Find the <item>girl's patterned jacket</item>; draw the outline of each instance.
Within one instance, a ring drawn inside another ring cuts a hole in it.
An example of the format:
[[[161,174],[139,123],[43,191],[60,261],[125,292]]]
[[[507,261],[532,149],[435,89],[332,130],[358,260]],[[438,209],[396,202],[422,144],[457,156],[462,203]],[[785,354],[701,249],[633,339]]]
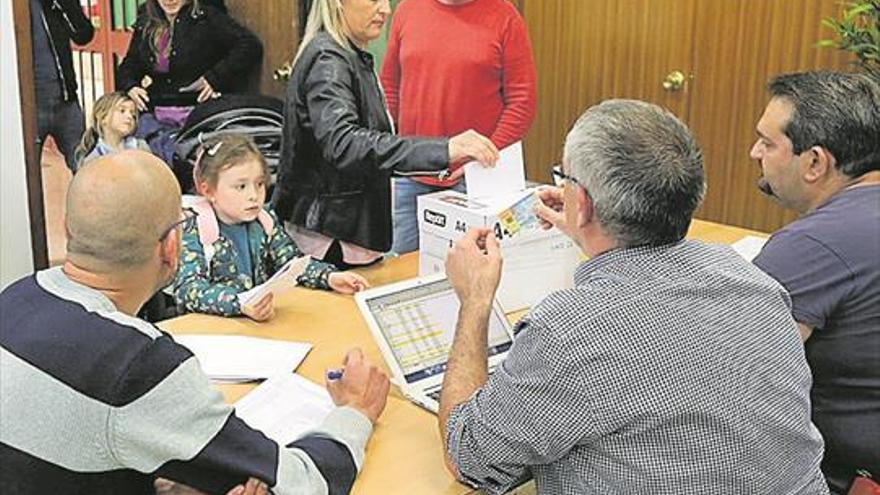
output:
[[[174,282],[174,298],[178,307],[186,311],[232,316],[242,314],[238,294],[264,282],[290,260],[304,255],[284,230],[275,213],[269,208],[260,211],[257,220],[247,224],[248,239],[253,261],[253,275],[239,272],[235,261],[238,254],[231,241],[221,235],[216,214],[207,199],[193,205],[198,215],[196,223],[184,231],[183,236],[180,267]],[[328,276],[336,270],[335,265],[312,260],[297,280],[298,284],[312,288],[329,289]]]

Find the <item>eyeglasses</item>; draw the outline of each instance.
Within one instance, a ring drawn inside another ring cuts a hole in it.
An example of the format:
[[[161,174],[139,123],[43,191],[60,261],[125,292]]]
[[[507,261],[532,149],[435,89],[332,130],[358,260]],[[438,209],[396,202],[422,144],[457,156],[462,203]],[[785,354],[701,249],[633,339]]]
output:
[[[182,208],[181,215],[181,219],[171,224],[168,228],[164,230],[162,234],[159,238],[160,242],[164,241],[170,232],[179,226],[183,226],[184,230],[191,228],[194,224],[198,214],[194,209],[188,207]]]
[[[584,188],[584,186],[575,177],[562,172],[561,166],[557,165],[551,169],[551,174],[554,178],[557,184],[564,180],[569,181],[577,186]]]

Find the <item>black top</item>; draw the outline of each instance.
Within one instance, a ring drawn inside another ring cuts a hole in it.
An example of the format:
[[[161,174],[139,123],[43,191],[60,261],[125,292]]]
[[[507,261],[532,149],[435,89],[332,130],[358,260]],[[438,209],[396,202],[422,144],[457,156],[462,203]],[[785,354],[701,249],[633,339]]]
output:
[[[42,12],[33,10],[34,2],[31,3],[32,9],[31,13],[32,19],[38,23],[42,23],[41,15],[45,19],[44,32],[48,35],[54,69],[60,68],[58,75],[61,95],[65,101],[76,101],[77,89],[76,77],[72,63],[71,42],[81,46],[90,42],[94,36],[94,28],[83,12],[82,8],[77,0],[40,0]],[[38,54],[35,54],[35,63],[39,63]],[[35,31],[34,36],[40,34]]]
[[[377,251],[385,251],[391,248],[391,201],[390,178],[392,173],[431,174],[448,168],[448,140],[444,138],[417,138],[395,136],[388,116],[384,99],[376,78],[372,55],[351,45],[345,49],[323,31],[309,43],[295,64],[287,91],[278,181],[273,200],[276,211],[280,217],[308,230]]]
[[[254,34],[221,11],[209,6],[202,6],[195,12],[190,4],[181,9],[175,20],[168,73],[159,73],[155,71],[156,57],[151,48],[149,37],[145,35],[146,16],[142,6],[134,27],[134,32],[125,57],[117,70],[116,85],[119,90],[126,91],[140,84],[145,76],[150,76],[152,83],[147,89],[151,99],[150,104],[185,104],[178,90],[203,76],[216,91],[225,93],[243,90],[249,72],[260,64],[262,57],[262,43]],[[194,104],[197,92],[184,95]]]

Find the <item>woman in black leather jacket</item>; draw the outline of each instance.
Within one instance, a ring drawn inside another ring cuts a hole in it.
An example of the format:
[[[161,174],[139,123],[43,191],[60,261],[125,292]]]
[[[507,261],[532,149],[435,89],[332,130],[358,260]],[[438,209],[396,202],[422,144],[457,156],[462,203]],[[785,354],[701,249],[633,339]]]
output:
[[[278,179],[273,200],[276,211],[285,220],[298,246],[306,253],[344,268],[374,262],[391,247],[391,191],[390,178],[392,174],[443,174],[451,162],[470,159],[493,165],[499,152],[487,138],[471,130],[450,138],[403,138],[395,135],[375,73],[373,59],[365,50],[368,42],[378,37],[390,11],[388,0],[315,0],[310,11],[305,34],[295,59],[286,97],[284,126]]]
[[[232,92],[243,89],[249,71],[258,65],[262,57],[262,43],[254,34],[214,6],[200,4],[199,0],[147,0],[146,4],[141,8],[127,52],[117,71],[117,89],[128,93],[142,111],[157,105],[193,105],[206,100],[217,92]]]

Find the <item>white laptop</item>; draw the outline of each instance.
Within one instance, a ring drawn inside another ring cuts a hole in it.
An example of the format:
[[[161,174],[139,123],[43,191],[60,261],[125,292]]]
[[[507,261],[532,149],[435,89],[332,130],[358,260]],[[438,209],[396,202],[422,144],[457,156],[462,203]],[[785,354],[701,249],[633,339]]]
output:
[[[455,330],[460,303],[443,273],[383,286],[357,293],[355,299],[392,373],[394,379],[405,396],[417,404],[435,413],[439,410],[439,395]],[[489,373],[503,360],[513,341],[512,329],[496,300],[489,320],[488,341]]]

